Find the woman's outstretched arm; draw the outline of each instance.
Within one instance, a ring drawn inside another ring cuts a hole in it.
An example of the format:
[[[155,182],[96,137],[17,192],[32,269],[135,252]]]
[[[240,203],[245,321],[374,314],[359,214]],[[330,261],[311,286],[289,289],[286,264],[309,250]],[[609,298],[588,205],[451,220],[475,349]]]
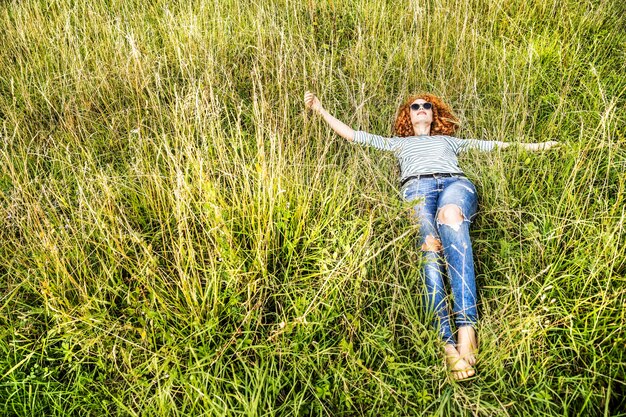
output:
[[[307,91],[304,96],[304,102],[306,107],[321,115],[328,125],[340,136],[351,142],[354,140],[355,131],[350,127],[333,116],[321,106],[320,100],[311,92]]]
[[[546,150],[556,146],[560,145],[560,143],[556,141],[547,141],[549,142],[529,143],[525,143],[505,142],[501,142],[500,147],[505,148],[513,145],[517,145],[527,150],[532,151]]]
[[[523,143],[519,144],[526,149],[531,151],[546,150],[556,146],[560,145],[560,143],[556,141],[547,141],[549,142],[529,143]]]

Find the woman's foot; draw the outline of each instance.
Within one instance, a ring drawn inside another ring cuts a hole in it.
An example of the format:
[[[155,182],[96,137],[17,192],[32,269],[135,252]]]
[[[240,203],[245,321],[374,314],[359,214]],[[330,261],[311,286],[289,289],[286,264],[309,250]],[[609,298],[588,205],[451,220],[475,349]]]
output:
[[[470,377],[475,375],[475,371],[469,363],[463,359],[461,357],[454,345],[450,344],[445,344],[445,350],[446,360],[451,373],[452,377],[457,380],[462,380]]]
[[[458,352],[461,358],[465,360],[470,366],[474,366],[476,363],[476,356],[478,347],[477,342],[476,336],[474,328],[470,325],[458,327],[458,332],[457,339],[458,341],[457,346]]]

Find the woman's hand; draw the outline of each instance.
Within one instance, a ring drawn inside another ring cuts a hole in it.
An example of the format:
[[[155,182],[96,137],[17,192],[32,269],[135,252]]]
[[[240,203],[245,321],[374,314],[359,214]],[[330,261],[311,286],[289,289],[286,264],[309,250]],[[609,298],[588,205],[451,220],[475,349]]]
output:
[[[304,95],[304,102],[306,107],[320,114],[326,123],[340,136],[350,141],[353,141],[355,133],[353,129],[334,117],[323,108],[319,100],[313,92],[306,91]]]
[[[535,147],[534,151],[543,151],[547,150],[551,148],[557,147],[561,145],[559,142],[552,140],[548,142],[544,142],[534,143]]]
[[[553,147],[557,147],[561,145],[559,142],[555,141],[550,141],[546,142],[538,143],[538,150],[545,150],[549,149]]]
[[[315,94],[309,91],[306,91],[304,97],[304,102],[306,107],[314,111],[318,112],[320,111],[322,107],[320,101],[316,96]]]
[[[529,143],[521,144],[521,146],[528,150],[533,151],[538,151],[545,150],[549,149],[553,147],[557,147],[561,146],[561,143],[556,141],[549,141],[547,142],[533,143]]]

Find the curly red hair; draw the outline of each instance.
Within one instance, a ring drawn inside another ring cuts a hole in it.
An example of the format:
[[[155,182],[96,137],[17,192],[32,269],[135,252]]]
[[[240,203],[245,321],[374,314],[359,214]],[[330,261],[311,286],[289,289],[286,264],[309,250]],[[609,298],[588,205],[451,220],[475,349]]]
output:
[[[431,94],[425,93],[411,96],[399,107],[396,119],[394,125],[394,134],[400,137],[406,137],[415,135],[410,116],[410,106],[415,100],[420,99],[430,102],[433,106],[433,120],[430,133],[432,135],[453,135],[457,129],[459,124],[458,120],[451,110],[449,106],[443,102],[440,98]]]

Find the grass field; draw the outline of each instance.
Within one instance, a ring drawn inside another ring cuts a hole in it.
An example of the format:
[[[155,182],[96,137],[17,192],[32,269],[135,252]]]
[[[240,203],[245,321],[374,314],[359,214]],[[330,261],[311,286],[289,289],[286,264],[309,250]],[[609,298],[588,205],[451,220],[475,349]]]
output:
[[[13,416],[471,416],[626,416],[626,8],[621,0],[372,0],[144,1],[8,0],[0,3],[0,284],[0,415]],[[401,201],[394,156],[343,141],[302,105],[305,90],[315,91],[326,108],[355,128],[389,136],[396,107],[412,92],[429,91],[446,98],[464,124],[458,136],[514,142],[561,141],[560,149],[532,153],[515,146],[490,153],[470,152],[459,161],[480,192],[480,212],[471,229],[480,299],[478,376],[461,384],[448,379],[439,339],[422,310],[417,230]]]

